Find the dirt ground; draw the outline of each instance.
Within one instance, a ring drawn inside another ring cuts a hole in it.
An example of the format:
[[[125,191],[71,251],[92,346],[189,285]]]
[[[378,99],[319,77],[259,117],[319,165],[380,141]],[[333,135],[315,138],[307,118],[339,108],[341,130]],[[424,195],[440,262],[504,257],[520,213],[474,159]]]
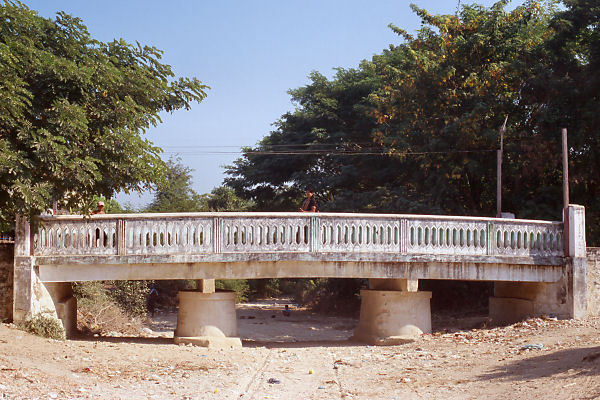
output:
[[[370,346],[348,341],[358,320],[316,315],[293,306],[289,318],[282,314],[282,302],[266,301],[238,307],[238,325],[244,348],[236,350],[212,350],[198,347],[173,345],[171,337],[177,319],[175,314],[157,314],[143,337],[103,337],[83,336],[75,340],[59,341],[40,338],[23,332],[8,324],[0,324],[0,399],[399,399],[600,399],[600,317],[581,321],[559,321],[549,318],[538,318],[504,327],[485,327],[485,317],[433,317],[434,334],[422,336],[411,344],[384,347]]]

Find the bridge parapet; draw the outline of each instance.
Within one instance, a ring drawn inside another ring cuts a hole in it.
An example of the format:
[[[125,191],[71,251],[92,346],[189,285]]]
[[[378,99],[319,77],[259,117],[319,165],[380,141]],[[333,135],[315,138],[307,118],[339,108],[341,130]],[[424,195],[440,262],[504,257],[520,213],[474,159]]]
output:
[[[121,214],[82,216],[78,215],[42,217],[33,241],[33,256],[118,255],[171,255],[176,254],[199,255],[227,253],[370,253],[409,255],[493,256],[514,257],[563,257],[563,223],[557,222],[509,219],[415,215],[324,213],[313,214],[287,213],[180,213],[176,214]]]

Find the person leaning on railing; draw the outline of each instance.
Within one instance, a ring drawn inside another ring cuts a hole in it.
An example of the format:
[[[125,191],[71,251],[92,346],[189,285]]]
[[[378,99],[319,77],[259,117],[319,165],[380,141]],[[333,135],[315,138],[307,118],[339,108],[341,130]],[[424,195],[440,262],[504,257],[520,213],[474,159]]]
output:
[[[318,207],[315,199],[314,198],[314,189],[311,187],[307,187],[306,192],[306,198],[299,209],[300,212],[318,212]]]
[[[105,214],[105,213],[104,209],[105,205],[103,201],[98,201],[97,204],[97,209],[91,214]]]

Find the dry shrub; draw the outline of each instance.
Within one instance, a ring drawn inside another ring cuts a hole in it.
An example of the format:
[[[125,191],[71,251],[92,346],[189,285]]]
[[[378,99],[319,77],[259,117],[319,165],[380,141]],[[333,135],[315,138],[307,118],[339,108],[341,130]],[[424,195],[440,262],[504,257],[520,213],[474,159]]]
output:
[[[77,322],[79,330],[84,333],[92,333],[102,335],[109,335],[115,333],[122,335],[139,335],[143,327],[142,318],[138,317],[133,317],[121,308],[109,295],[106,285],[100,282],[85,282],[73,284],[74,293],[78,299]]]
[[[114,303],[110,302],[102,303],[90,303],[86,302],[78,307],[77,316],[77,324],[80,331],[86,333],[96,333],[102,335],[107,335],[115,332],[124,335],[138,335],[143,327],[141,319],[130,317],[124,312]]]

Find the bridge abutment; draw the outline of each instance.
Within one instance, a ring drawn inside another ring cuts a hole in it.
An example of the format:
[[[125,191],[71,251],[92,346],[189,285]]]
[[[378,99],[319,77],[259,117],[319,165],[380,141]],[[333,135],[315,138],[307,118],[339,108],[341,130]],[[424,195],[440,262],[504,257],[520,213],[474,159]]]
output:
[[[520,282],[495,282],[494,287],[494,296],[489,298],[489,316],[495,323],[506,324],[517,322],[530,317],[542,315],[551,315],[562,319],[570,317],[567,295],[568,291],[566,282],[563,278],[560,282],[554,283]]]
[[[498,323],[513,323],[529,317],[544,315],[553,315],[559,318],[585,318],[587,314],[587,261],[585,231],[585,210],[583,206],[575,205],[569,205],[565,214],[566,226],[568,230],[565,234],[565,266],[561,278],[556,282],[551,283],[533,282],[495,282],[494,289],[494,296],[489,299],[489,315],[492,320]]]
[[[15,243],[13,297],[13,322],[21,322],[35,315],[43,315],[47,317],[58,319],[61,323],[64,329],[66,337],[72,337],[77,332],[77,302],[73,294],[70,282],[42,282],[39,277],[31,251],[30,230],[29,221],[18,215],[15,232]]]

